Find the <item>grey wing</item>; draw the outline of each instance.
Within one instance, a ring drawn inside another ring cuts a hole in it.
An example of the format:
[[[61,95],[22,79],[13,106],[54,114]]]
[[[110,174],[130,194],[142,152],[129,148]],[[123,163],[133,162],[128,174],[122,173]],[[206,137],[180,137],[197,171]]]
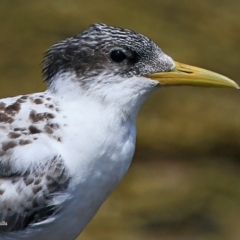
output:
[[[0,237],[2,232],[8,232],[22,230],[35,223],[39,223],[54,215],[59,209],[60,202],[55,200],[56,196],[62,195],[67,188],[70,180],[68,171],[61,157],[56,155],[43,160],[39,163],[30,165],[28,168],[22,167],[21,172],[17,171],[11,161],[17,161],[14,159],[4,157],[0,157],[0,233]]]

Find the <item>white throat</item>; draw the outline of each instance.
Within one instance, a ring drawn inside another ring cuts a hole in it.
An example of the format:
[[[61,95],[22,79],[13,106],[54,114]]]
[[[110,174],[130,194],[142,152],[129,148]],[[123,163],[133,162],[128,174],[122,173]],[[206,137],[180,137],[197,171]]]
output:
[[[147,99],[151,93],[152,93],[156,90],[157,82],[144,77],[139,77],[135,76],[130,78],[126,78],[118,76],[110,76],[103,74],[101,74],[96,77],[85,79],[80,79],[73,73],[65,73],[59,75],[53,80],[51,85],[48,91],[52,92],[55,96],[63,101],[69,102],[77,102],[78,98],[81,102],[83,98],[89,101],[95,101],[98,103],[115,110],[117,114],[124,113],[131,117],[132,119],[136,119],[139,110],[142,105]]]

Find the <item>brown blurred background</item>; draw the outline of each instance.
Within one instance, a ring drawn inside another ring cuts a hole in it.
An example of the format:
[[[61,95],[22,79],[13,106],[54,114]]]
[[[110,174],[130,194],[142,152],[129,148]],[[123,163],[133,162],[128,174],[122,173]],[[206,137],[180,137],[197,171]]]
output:
[[[240,92],[233,89],[213,89],[180,87],[161,89],[145,104],[138,119],[138,138],[137,151],[131,168],[124,180],[103,206],[95,218],[88,226],[79,239],[86,240],[146,240],[240,240]],[[46,86],[42,83],[40,69],[42,55],[51,44],[79,33],[93,23],[99,22],[131,29],[146,35],[156,42],[164,51],[176,60],[209,69],[226,75],[240,84],[240,0],[180,0],[150,0],[146,1],[134,0],[91,0],[87,1],[61,0],[43,0],[39,1],[27,0],[0,0],[0,64],[1,80],[0,97],[4,97],[45,90]]]

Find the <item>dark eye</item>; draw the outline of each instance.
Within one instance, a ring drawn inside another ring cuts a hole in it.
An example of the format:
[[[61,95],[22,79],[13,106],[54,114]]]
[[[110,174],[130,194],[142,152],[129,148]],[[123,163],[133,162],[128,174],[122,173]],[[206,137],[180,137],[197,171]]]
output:
[[[118,63],[121,62],[126,59],[126,55],[120,50],[113,50],[110,54],[110,56],[113,61]]]

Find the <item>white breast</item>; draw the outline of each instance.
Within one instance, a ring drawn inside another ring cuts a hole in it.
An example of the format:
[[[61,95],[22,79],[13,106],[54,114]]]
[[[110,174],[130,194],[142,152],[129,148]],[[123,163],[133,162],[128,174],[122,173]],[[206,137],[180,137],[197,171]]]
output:
[[[63,207],[61,214],[52,226],[60,229],[64,218],[64,231],[69,228],[68,240],[70,231],[73,236],[73,240],[79,233],[79,229],[83,230],[87,224],[95,214],[98,209],[121,180],[129,168],[135,149],[135,141],[136,135],[135,122],[128,116],[119,116],[119,112],[113,111],[113,108],[107,108],[98,103],[92,102],[82,103],[78,106],[74,104],[62,105],[62,120],[66,119],[67,124],[63,131],[62,145],[59,151],[69,169],[72,176],[71,184],[68,191],[72,197]],[[59,236],[65,233],[58,232]]]

